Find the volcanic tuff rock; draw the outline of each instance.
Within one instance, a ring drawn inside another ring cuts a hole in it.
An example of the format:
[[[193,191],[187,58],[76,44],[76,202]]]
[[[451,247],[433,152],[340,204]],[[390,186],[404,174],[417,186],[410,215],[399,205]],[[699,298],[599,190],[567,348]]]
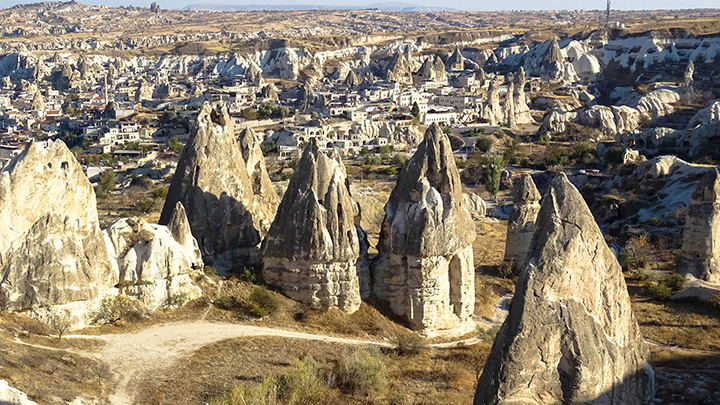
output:
[[[198,115],[197,122],[181,155],[159,222],[164,225],[169,223],[176,204],[179,200],[185,208],[192,231],[206,260],[217,261],[216,266],[227,267],[238,264],[257,264],[260,260],[259,244],[274,213],[270,208],[262,205],[253,192],[253,187],[241,149],[233,130],[233,123],[225,106],[212,107],[206,102]]]
[[[508,317],[500,329],[478,383],[474,404],[536,404],[559,403],[651,404],[654,396],[654,372],[649,362],[650,356],[632,311],[629,297],[620,266],[605,241],[591,213],[577,189],[561,174],[552,183],[543,200],[531,246],[528,265],[521,273]]]
[[[117,274],[111,267],[104,238],[97,224],[85,225],[74,218],[49,211],[42,216],[21,236],[15,239],[5,253],[4,264],[0,273],[0,290],[8,299],[11,309],[24,309],[60,305],[80,301],[90,301],[111,290],[117,282]]]
[[[714,283],[720,283],[720,175],[717,168],[713,168],[704,175],[692,196],[691,202],[688,208],[685,227],[683,234],[683,243],[676,270],[681,275],[690,275]]]
[[[77,223],[78,227],[99,228],[94,190],[75,158],[62,141],[58,140],[45,143],[33,142],[19,155],[9,162],[0,174],[0,223],[3,227],[0,231],[0,252],[5,251],[13,240],[28,230],[44,214],[51,212]]]
[[[177,242],[186,252],[193,268],[200,268],[203,266],[202,255],[196,240],[192,235],[190,225],[188,221],[184,207],[180,201],[178,201],[167,225],[167,228],[170,232],[172,236]]]
[[[463,333],[474,328],[471,319],[474,307],[474,271],[472,255],[472,243],[475,237],[474,223],[465,205],[459,175],[453,158],[449,140],[436,123],[426,130],[424,141],[419,145],[417,152],[406,163],[401,172],[387,204],[378,247],[379,254],[373,270],[373,287],[375,295],[381,300],[388,303],[393,312],[405,318],[412,328],[428,336],[443,334]]]
[[[541,197],[530,175],[525,173],[517,185],[515,192],[514,207],[509,217],[507,231],[504,261],[507,263],[511,263],[519,269],[524,268],[532,237],[535,230],[535,223],[540,207],[540,201]]]
[[[13,405],[37,405],[37,403],[33,401],[29,400],[26,394],[19,390],[9,386],[8,382],[4,380],[0,380],[0,403],[5,403]]]
[[[500,80],[496,77],[490,82],[487,94],[487,102],[483,111],[483,117],[492,125],[499,125],[504,120],[504,114],[500,104]]]
[[[265,207],[266,211],[273,214],[275,213],[279,204],[279,199],[272,183],[266,169],[264,157],[261,148],[262,138],[251,128],[247,128],[242,131],[238,138],[240,149],[252,187],[252,192],[257,206]],[[260,222],[260,228],[266,230],[270,227],[273,217],[270,215],[265,215],[258,218]]]
[[[464,70],[464,58],[458,47],[456,48],[452,55],[447,59],[446,64],[447,70],[451,71]]]
[[[360,218],[360,206],[351,199],[349,184],[342,161],[338,155],[329,157],[320,150],[316,142],[312,139],[303,154],[281,202],[274,221],[263,244],[264,267],[263,274],[265,281],[280,288],[283,293],[291,298],[316,308],[338,308],[351,314],[360,307],[360,283],[368,284],[365,234],[359,226]]]
[[[110,225],[104,232],[110,243],[110,255],[116,262],[119,279],[117,286],[123,294],[138,299],[150,310],[170,305],[181,304],[188,300],[201,296],[201,290],[193,284],[189,274],[193,266],[202,267],[202,260],[187,227],[177,240],[169,228],[161,225],[149,224],[141,218],[123,218]],[[181,204],[174,214],[173,230],[177,235],[183,227],[178,225],[186,221],[179,217],[183,215]],[[191,246],[189,251],[181,243],[181,241]]]
[[[480,220],[486,217],[486,213],[487,207],[485,201],[481,197],[476,194],[472,193],[464,193],[463,195],[465,203],[474,220]]]

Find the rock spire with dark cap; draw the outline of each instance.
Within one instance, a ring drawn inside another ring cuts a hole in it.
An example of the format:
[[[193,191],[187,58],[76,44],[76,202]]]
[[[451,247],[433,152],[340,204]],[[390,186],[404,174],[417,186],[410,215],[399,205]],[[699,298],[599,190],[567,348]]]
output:
[[[373,286],[375,295],[382,301],[387,302],[394,313],[406,319],[411,328],[429,336],[459,334],[475,328],[471,320],[474,304],[474,271],[472,253],[472,244],[475,237],[474,223],[464,201],[459,174],[455,164],[449,140],[437,124],[433,124],[425,133],[424,141],[420,144],[416,153],[406,163],[385,207],[385,216],[378,245],[379,256],[373,270]]]
[[[651,404],[654,396],[654,371],[650,364],[650,355],[632,311],[630,300],[620,267],[581,195],[564,174],[560,174],[551,184],[543,199],[527,267],[521,273],[508,317],[499,331],[477,386],[474,404],[538,404],[561,403]]]
[[[697,186],[692,196],[691,202],[687,212],[685,227],[683,234],[683,243],[676,270],[680,274],[697,278],[714,283],[720,282],[720,177],[717,168],[712,168],[704,176]]]
[[[349,185],[344,166],[339,156],[330,157],[320,150],[313,138],[305,149],[278,209],[277,214],[263,244],[264,267],[263,275],[266,282],[277,287],[287,296],[310,306],[320,308],[338,308],[346,312],[355,312],[360,306],[360,278],[366,278],[366,249],[364,232],[358,226],[360,215],[359,205],[351,199]]]
[[[541,197],[530,175],[525,173],[516,186],[513,211],[511,213],[508,222],[504,261],[508,264],[518,269],[523,269],[530,245],[535,228],[535,224],[536,218],[540,209],[540,201]]]

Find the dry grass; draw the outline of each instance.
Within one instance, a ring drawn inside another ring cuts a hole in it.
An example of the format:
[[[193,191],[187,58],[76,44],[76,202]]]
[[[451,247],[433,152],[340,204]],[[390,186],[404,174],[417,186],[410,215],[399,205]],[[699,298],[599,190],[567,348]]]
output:
[[[473,244],[474,263],[476,268],[480,267],[485,268],[490,267],[501,266],[504,256],[505,242],[507,231],[507,221],[501,220],[486,220],[484,221],[476,221],[476,238]]]

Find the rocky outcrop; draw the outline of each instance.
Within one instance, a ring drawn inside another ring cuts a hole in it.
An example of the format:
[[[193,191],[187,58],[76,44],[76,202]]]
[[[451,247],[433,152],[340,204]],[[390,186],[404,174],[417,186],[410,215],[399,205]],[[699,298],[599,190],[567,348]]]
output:
[[[140,102],[144,100],[148,100],[152,99],[153,91],[153,87],[145,81],[146,80],[141,79],[136,90],[135,95],[135,101]]]
[[[437,56],[431,56],[426,58],[420,68],[415,74],[425,80],[445,82],[447,79],[444,62]]]
[[[216,267],[227,268],[237,265],[251,265],[260,263],[259,245],[275,212],[260,204],[253,191],[253,185],[239,144],[233,130],[233,123],[225,106],[212,107],[207,103],[202,107],[188,141],[180,157],[159,222],[164,225],[168,224],[178,201],[185,207],[192,232],[199,245],[205,260],[213,262]]]
[[[178,201],[167,225],[167,228],[170,232],[173,238],[185,251],[186,254],[190,261],[190,266],[194,268],[202,268],[203,266],[202,254],[196,240],[192,235],[191,227],[190,227],[184,207],[180,201]]]
[[[524,68],[521,67],[518,72],[514,76],[514,90],[512,93],[512,100],[514,104],[514,122],[518,125],[523,125],[533,123],[535,123],[530,113],[529,107],[527,103],[527,97],[525,93],[526,77]]]
[[[338,155],[331,158],[321,151],[313,138],[305,149],[278,209],[277,214],[263,244],[264,269],[263,276],[267,283],[277,287],[286,296],[316,308],[338,308],[351,314],[359,308],[361,300],[360,284],[368,284],[365,233],[359,228],[360,214],[359,205],[351,199],[349,184],[342,161]]]
[[[515,192],[514,203],[514,207],[509,217],[508,223],[505,249],[504,262],[518,269],[524,268],[529,250],[531,241],[535,230],[535,223],[540,207],[540,195],[530,175],[525,173],[517,185]]]
[[[8,382],[4,380],[0,380],[0,403],[4,404],[13,405],[37,405],[37,403],[28,399],[27,395],[21,391],[15,388],[9,386]]]
[[[352,70],[350,70],[345,78],[344,83],[347,87],[352,88],[360,85],[361,81],[357,76]]]
[[[683,86],[685,88],[691,88],[694,82],[693,76],[694,74],[695,69],[694,64],[692,60],[689,60],[684,73]]]
[[[201,296],[201,290],[193,284],[190,273],[194,266],[202,268],[202,260],[193,237],[189,233],[189,228],[185,228],[185,232],[180,234],[182,226],[177,226],[188,220],[182,220],[183,211],[176,210],[173,214],[173,230],[180,240],[175,238],[170,228],[161,225],[149,224],[141,218],[124,218],[115,222],[103,231],[109,242],[111,258],[115,261],[119,278],[117,285],[121,293],[141,301],[148,309],[152,309],[183,304],[187,301]],[[180,243],[191,246],[190,251]]]
[[[68,217],[69,221],[77,223],[82,227],[99,228],[94,190],[75,158],[61,140],[45,142],[33,142],[19,155],[9,162],[0,173],[0,222],[3,228],[0,232],[0,252],[7,250],[11,242],[31,228],[38,219],[47,213],[53,213],[61,217]]]
[[[464,62],[465,60],[462,54],[458,48],[456,48],[452,55],[447,59],[446,64],[447,70],[452,71],[464,70]]]
[[[712,122],[716,122],[720,121],[720,99],[716,99],[711,101],[702,109],[697,112],[691,119],[687,126],[689,129],[697,127],[698,125],[707,124]]]
[[[483,111],[483,118],[487,120],[489,124],[494,126],[501,124],[504,118],[504,113],[500,104],[500,81],[496,78],[491,80],[487,93],[487,101]]]
[[[471,318],[474,305],[474,271],[472,255],[472,244],[475,237],[474,223],[465,205],[458,171],[455,165],[449,140],[436,123],[426,130],[425,136],[416,153],[406,162],[385,208],[385,216],[378,245],[378,258],[373,269],[373,291],[378,299],[388,304],[392,311],[405,319],[411,328],[427,336],[464,333],[474,328]]]
[[[471,215],[474,220],[481,220],[485,218],[486,214],[487,206],[485,202],[481,197],[476,194],[472,193],[464,193],[463,195],[465,203]]]
[[[720,283],[720,235],[718,231],[720,227],[720,175],[715,167],[705,174],[692,195],[692,199],[688,209],[683,237],[683,244],[677,264],[676,271],[682,275],[691,276],[713,283]]]
[[[99,227],[80,223],[77,219],[52,212],[48,212],[42,216],[22,235],[14,240],[4,255],[3,265],[0,275],[0,290],[7,298],[11,309],[17,310],[55,306],[81,301],[90,301],[110,291],[117,282],[117,274],[111,267],[106,245]]]
[[[403,84],[412,84],[412,64],[406,52],[397,52],[388,65],[386,69],[385,76],[388,81]]]
[[[279,204],[279,198],[271,181],[266,169],[265,162],[261,147],[262,139],[252,128],[247,128],[242,131],[238,138],[240,149],[252,187],[252,192],[256,206],[263,207],[269,213],[275,213]],[[274,215],[264,215],[258,218],[260,228],[265,230],[269,229]]]
[[[552,183],[543,200],[527,266],[521,273],[508,317],[499,331],[478,383],[474,404],[522,403],[527,404],[570,403],[651,404],[654,396],[654,372],[650,364],[650,355],[632,311],[629,297],[620,267],[582,197],[562,173]]]
[[[307,82],[301,85],[300,85],[298,90],[297,105],[298,111],[304,113],[310,112],[314,106],[316,96],[312,88],[311,83]]]

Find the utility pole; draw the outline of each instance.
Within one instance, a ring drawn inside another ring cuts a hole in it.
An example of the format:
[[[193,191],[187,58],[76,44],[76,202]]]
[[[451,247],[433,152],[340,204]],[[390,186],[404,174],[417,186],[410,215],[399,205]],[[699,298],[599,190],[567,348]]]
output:
[[[611,0],[607,0],[606,13],[606,27],[609,27],[610,25],[610,16],[611,4]]]

